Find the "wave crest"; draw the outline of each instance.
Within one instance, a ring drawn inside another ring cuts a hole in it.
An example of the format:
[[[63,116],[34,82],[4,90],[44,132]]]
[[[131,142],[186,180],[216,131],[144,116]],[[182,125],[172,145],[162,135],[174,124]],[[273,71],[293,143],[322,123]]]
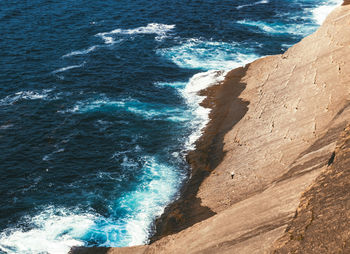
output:
[[[51,89],[45,89],[41,91],[21,91],[16,93],[12,95],[9,95],[2,99],[0,99],[0,105],[3,106],[12,105],[22,100],[26,100],[53,99],[50,95]]]
[[[238,10],[239,10],[246,7],[249,7],[261,4],[267,4],[270,2],[267,0],[260,0],[262,1],[258,1],[254,3],[250,4],[240,5],[235,8]]]
[[[235,42],[229,43],[225,42],[205,41],[197,39],[190,39],[179,45],[169,48],[158,49],[157,53],[173,62],[181,68],[186,68],[208,70],[216,69],[217,70],[226,70],[235,68],[255,60],[259,56],[254,53],[253,48],[246,48]]]
[[[144,34],[154,34],[158,35],[154,38],[159,41],[160,41],[166,38],[167,37],[167,33],[174,29],[176,25],[170,25],[155,23],[151,23],[146,26],[143,26],[131,29],[115,29],[109,32],[105,32],[96,34],[96,36],[97,36],[103,39],[106,44],[114,44],[115,40],[113,35],[118,35],[116,34],[123,35]]]

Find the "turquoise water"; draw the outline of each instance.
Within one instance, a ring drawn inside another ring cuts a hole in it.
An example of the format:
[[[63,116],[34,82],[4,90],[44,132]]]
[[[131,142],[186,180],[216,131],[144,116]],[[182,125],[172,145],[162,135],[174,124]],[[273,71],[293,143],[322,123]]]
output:
[[[198,91],[223,79],[227,70],[240,66],[262,56],[280,53],[317,29],[326,15],[339,1],[290,0],[292,1],[266,0],[215,1],[211,0],[177,1],[71,1],[58,2],[37,0],[27,1],[14,0],[0,3],[0,29],[2,36],[0,40],[0,196],[2,203],[0,210],[0,253],[65,253],[74,245],[97,246],[127,246],[146,243],[153,232],[153,222],[163,211],[164,207],[178,197],[179,190],[189,177],[190,171],[185,159],[187,152],[194,148],[194,143],[207,123],[209,110],[198,105],[204,99],[197,95]]]

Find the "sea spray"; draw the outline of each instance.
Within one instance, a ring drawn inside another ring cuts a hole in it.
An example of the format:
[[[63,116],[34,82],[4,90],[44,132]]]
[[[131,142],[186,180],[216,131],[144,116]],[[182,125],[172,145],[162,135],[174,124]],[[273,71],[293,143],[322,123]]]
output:
[[[244,47],[245,43],[229,42],[203,41],[197,38],[192,38],[180,43],[179,45],[168,48],[157,49],[157,54],[171,61],[181,68],[186,68],[206,70],[218,70],[222,69],[229,70],[238,67],[242,64],[248,63],[256,59],[258,56],[254,51],[254,44],[249,47]]]
[[[205,96],[200,96],[199,92],[213,85],[218,84],[223,81],[227,73],[227,71],[210,70],[210,71],[199,73],[193,76],[189,81],[182,93],[184,97],[196,116],[191,123],[195,130],[189,137],[187,141],[186,146],[190,149],[195,149],[195,142],[201,135],[204,128],[209,121],[209,117],[210,109],[202,107],[200,104],[204,100]]]
[[[341,5],[343,2],[343,0],[331,0],[333,1],[324,2],[319,6],[316,8],[312,10],[313,17],[315,21],[316,21],[318,25],[321,25],[324,21],[330,12],[337,6]]]

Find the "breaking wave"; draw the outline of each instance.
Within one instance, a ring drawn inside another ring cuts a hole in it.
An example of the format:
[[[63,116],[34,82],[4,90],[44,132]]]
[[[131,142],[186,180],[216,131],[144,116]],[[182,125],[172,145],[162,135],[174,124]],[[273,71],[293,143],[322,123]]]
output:
[[[197,39],[190,39],[179,45],[169,48],[158,49],[157,52],[160,55],[173,62],[181,68],[187,68],[207,70],[215,69],[218,70],[224,69],[225,70],[235,68],[252,61],[259,57],[256,53],[255,55],[253,48],[246,48],[239,44],[234,42],[230,43],[225,42],[205,41]]]
[[[19,225],[25,225],[25,227],[19,226],[7,229],[0,234],[0,250],[5,251],[10,254],[21,253],[48,253],[63,254],[67,253],[72,246],[78,246],[87,245],[92,240],[101,242],[100,246],[126,246],[143,244],[147,243],[148,238],[152,231],[151,228],[154,217],[161,215],[166,205],[174,198],[181,183],[185,176],[180,173],[167,163],[161,162],[154,156],[143,156],[140,162],[136,163],[129,159],[124,154],[123,167],[139,167],[138,171],[140,176],[138,180],[140,184],[134,186],[132,190],[127,192],[120,198],[114,201],[106,200],[110,208],[110,216],[103,216],[93,211],[83,211],[80,209],[73,210],[51,206],[44,208],[42,212],[32,217],[28,216],[22,218]],[[107,177],[118,182],[120,179],[111,178],[108,173],[105,174],[101,173],[101,177]],[[115,217],[112,215],[118,211],[124,216]]]
[[[343,0],[333,0],[329,1],[321,3],[322,5],[312,10],[313,19],[317,22],[317,24],[321,25],[331,11],[337,6],[342,4],[343,2]]]
[[[78,65],[73,65],[65,67],[63,67],[53,71],[52,73],[55,74],[60,73],[73,69],[79,68],[84,66],[86,62],[84,62]]]
[[[143,26],[131,29],[115,29],[111,31],[107,32],[102,32],[95,35],[103,39],[106,44],[112,44],[116,43],[114,35],[124,35],[145,34],[153,34],[158,35],[154,38],[159,41],[160,41],[166,38],[167,37],[167,33],[171,31],[175,28],[175,25],[170,25],[154,23],[151,23],[146,26]]]
[[[2,99],[0,99],[0,105],[3,106],[8,105],[12,105],[20,101],[25,100],[34,100],[45,99],[43,100],[50,99],[55,99],[56,97],[51,95],[50,92],[53,90],[49,89],[45,89],[41,91],[24,91],[16,92],[15,94],[9,95]]]

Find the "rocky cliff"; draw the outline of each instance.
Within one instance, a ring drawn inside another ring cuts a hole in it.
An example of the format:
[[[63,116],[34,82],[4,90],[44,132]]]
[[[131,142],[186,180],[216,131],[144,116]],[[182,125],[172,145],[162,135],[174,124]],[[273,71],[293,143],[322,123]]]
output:
[[[331,249],[339,253],[348,250],[350,221],[348,210],[349,193],[346,189],[350,165],[348,159],[349,127],[344,131],[350,119],[350,5],[344,5],[334,10],[316,32],[291,48],[282,55],[269,56],[258,60],[245,67],[231,71],[223,82],[204,91],[209,97],[203,104],[212,108],[211,120],[203,136],[197,143],[197,150],[189,155],[189,160],[194,170],[192,178],[181,199],[170,207],[158,223],[158,234],[151,245],[126,248],[115,248],[75,249],[74,253],[262,253],[266,252],[289,253],[329,253]],[[236,174],[233,180],[230,175],[233,170]]]
[[[289,224],[283,236],[275,244],[273,253],[350,253],[350,187],[350,125],[342,133],[338,140],[336,148],[328,162],[328,166],[302,196],[301,201],[293,219]]]

